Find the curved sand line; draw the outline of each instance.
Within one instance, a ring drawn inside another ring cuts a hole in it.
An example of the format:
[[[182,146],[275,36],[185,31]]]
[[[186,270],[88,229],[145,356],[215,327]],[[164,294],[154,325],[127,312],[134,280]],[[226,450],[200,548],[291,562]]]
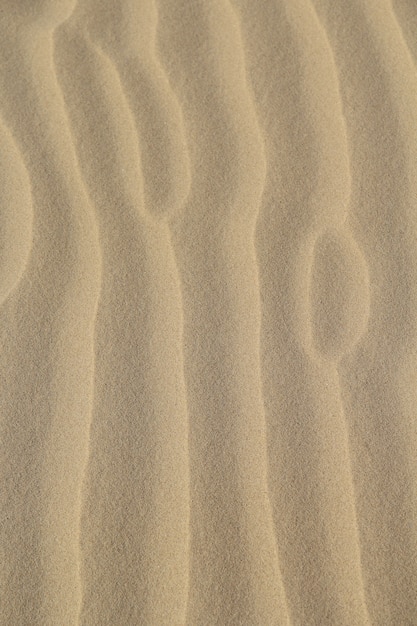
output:
[[[276,543],[267,493],[266,435],[259,365],[259,329],[260,313],[256,256],[253,244],[253,237],[265,175],[265,166],[262,141],[247,86],[239,27],[234,13],[227,2],[192,3],[159,0],[159,52],[182,107],[192,170],[191,192],[183,214],[174,222],[173,233],[184,288],[186,377],[189,394],[192,505],[191,514],[191,561],[188,624],[223,623],[288,623],[285,598],[281,583]]]
[[[333,363],[326,364],[309,350],[311,329],[308,295],[310,284],[310,271],[317,234],[324,229],[336,227],[346,219],[350,189],[349,159],[343,141],[344,127],[336,79],[329,80],[334,74],[331,55],[311,7],[307,3],[264,2],[259,13],[250,2],[235,2],[239,10],[246,33],[250,75],[267,144],[268,173],[257,237],[263,307],[262,342],[264,386],[269,430],[270,464],[276,479],[273,492],[274,515],[282,558],[282,569],[293,623],[335,623],[341,624],[368,624],[364,598],[355,508],[355,496],[351,479],[349,445],[340,397],[337,370]]]
[[[273,522],[273,513],[270,495],[269,467],[267,447],[267,437],[268,437],[264,403],[263,400],[263,384],[260,360],[261,322],[261,306],[259,286],[259,266],[256,253],[256,249],[254,249],[254,254],[256,265],[256,283],[255,283],[258,306],[258,311],[256,333],[256,338],[258,357],[257,364],[258,394],[262,395],[262,405],[263,409],[262,413],[263,443],[263,453],[266,459],[265,467],[263,468],[266,487],[266,491],[268,495],[267,506],[268,523],[272,525],[274,535],[275,533]],[[264,178],[262,188],[262,192],[258,204],[250,240],[252,247],[254,245],[255,232],[261,206],[261,201],[265,185],[266,173],[266,166],[265,143],[258,119],[255,105],[253,92],[249,85],[246,67],[245,50],[243,39],[243,31],[239,19],[239,14],[233,6],[233,1],[227,0],[228,5],[232,8],[234,17],[237,23],[239,30],[239,45],[244,71],[244,86],[247,92],[244,102],[250,111],[252,122],[256,127],[263,160],[265,160]],[[277,539],[275,535],[274,554],[276,561],[276,569],[275,573],[279,578],[279,588],[281,596],[280,603],[280,613],[277,617],[281,624],[291,624],[290,619],[287,600],[281,574],[279,562],[279,552]],[[270,620],[274,619],[273,615]]]
[[[391,0],[391,9],[401,37],[411,59],[417,71],[417,41],[414,35],[413,25],[415,22],[417,12],[415,4],[407,0]]]
[[[400,36],[405,48],[404,55],[405,59],[408,56],[414,67],[414,77],[408,76],[408,84],[412,86],[412,93],[415,93],[417,89],[417,41],[414,36],[413,25],[417,16],[416,6],[408,0],[391,0],[390,7]],[[413,147],[412,141],[410,142],[409,149]]]
[[[188,421],[185,386],[182,371],[182,308],[181,291],[167,223],[154,219],[144,200],[138,138],[134,120],[114,63],[92,42],[79,15],[75,15],[56,35],[56,60],[85,180],[98,213],[103,254],[103,287],[97,321],[96,346],[96,389],[91,437],[91,449],[85,498],[82,544],[84,558],[83,573],[85,591],[81,619],[86,625],[108,620],[113,623],[184,624],[188,588],[188,530],[189,520]],[[70,62],[79,56],[83,59],[83,65]]]
[[[362,541],[362,559],[369,611],[373,623],[412,623],[417,613],[415,590],[417,586],[417,539],[409,524],[417,509],[415,478],[417,469],[415,411],[416,401],[414,387],[416,332],[416,288],[412,277],[416,270],[415,237],[416,231],[415,200],[417,185],[415,170],[416,150],[415,78],[407,49],[397,28],[389,4],[372,2],[366,5],[355,2],[349,6],[316,0],[315,4],[328,33],[339,69],[341,89],[351,148],[352,178],[351,227],[368,260],[371,294],[371,303],[368,331],[353,354],[342,360],[339,368],[347,418],[350,425],[354,469],[358,495],[358,518]],[[353,62],[351,52],[353,32],[359,53]]]
[[[311,308],[311,321],[312,343],[318,356],[337,362],[348,352],[352,351],[365,333],[369,316],[369,282],[367,266],[349,231],[343,227],[339,229],[325,229],[315,242],[311,278],[310,296]]]
[[[56,83],[52,61],[52,32],[58,21],[67,15],[72,3],[45,4],[37,7],[17,3],[3,6],[0,24],[2,38],[0,80],[0,109],[22,156],[32,187],[33,213],[33,245],[25,273],[2,309],[0,372],[2,383],[2,470],[6,487],[4,492],[7,514],[1,525],[3,553],[1,583],[7,601],[2,608],[4,623],[56,624],[61,623],[76,624],[81,596],[78,547],[79,493],[86,456],[91,404],[93,365],[92,343],[95,309],[99,291],[100,263],[93,212],[85,195],[67,126],[65,112]],[[23,111],[16,102],[31,102]],[[16,73],[16,57],[20,68]]]
[[[143,178],[144,205],[156,217],[170,217],[182,208],[190,188],[190,168],[181,111],[170,85],[163,67],[157,58],[156,37],[158,18],[156,3],[152,0],[139,3],[135,0],[114,2],[106,8],[98,7],[96,1],[91,0],[83,5],[84,12],[81,18],[91,37],[113,62],[119,74],[120,80],[138,131]]]
[[[30,179],[21,155],[9,130],[1,122],[0,131],[0,143],[2,147],[0,158],[0,202],[1,224],[0,231],[1,235],[0,248],[0,307],[4,304],[7,299],[18,286],[28,265],[32,244],[33,227],[33,209]]]
[[[416,4],[410,0],[195,0],[41,0],[3,0],[0,11],[0,472],[0,623],[10,626],[209,624],[322,626],[414,624],[417,608],[417,481],[417,384],[417,212],[417,69]]]

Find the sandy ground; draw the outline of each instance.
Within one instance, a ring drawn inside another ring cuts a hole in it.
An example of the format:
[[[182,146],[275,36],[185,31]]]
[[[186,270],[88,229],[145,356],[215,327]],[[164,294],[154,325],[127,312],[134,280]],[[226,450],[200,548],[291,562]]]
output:
[[[417,626],[417,3],[410,0],[78,0],[0,0],[0,625],[14,626]]]

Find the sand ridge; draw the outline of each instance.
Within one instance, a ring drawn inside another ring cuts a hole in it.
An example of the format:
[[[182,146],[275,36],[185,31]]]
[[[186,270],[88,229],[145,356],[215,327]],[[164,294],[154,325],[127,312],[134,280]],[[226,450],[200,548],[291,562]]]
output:
[[[22,626],[118,625],[357,626],[417,624],[417,491],[416,282],[417,40],[412,28],[417,12],[411,0],[259,0],[112,0],[5,0],[0,11],[0,321],[0,473],[3,477],[0,501],[0,624]]]

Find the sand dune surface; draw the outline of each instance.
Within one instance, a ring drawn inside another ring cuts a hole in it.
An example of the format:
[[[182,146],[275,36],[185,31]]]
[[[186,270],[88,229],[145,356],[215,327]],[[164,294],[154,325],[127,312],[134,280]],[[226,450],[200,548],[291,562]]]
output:
[[[410,0],[76,0],[4,0],[0,8],[0,556],[0,625],[11,626],[417,626],[417,31],[417,5]]]

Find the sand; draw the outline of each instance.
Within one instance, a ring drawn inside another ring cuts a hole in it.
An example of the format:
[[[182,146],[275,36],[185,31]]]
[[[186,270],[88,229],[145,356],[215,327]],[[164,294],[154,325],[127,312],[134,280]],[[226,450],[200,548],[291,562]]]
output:
[[[417,626],[417,4],[410,0],[5,0],[0,5],[0,512],[0,626]]]

